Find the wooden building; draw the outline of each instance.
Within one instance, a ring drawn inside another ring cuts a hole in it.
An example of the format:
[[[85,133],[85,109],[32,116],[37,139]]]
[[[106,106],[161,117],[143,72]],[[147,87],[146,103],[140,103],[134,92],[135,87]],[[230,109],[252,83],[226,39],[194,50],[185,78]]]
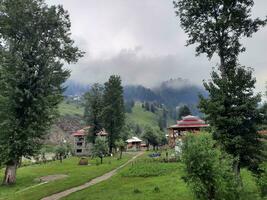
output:
[[[74,141],[74,146],[73,144],[74,150],[74,154],[77,156],[87,156],[91,155],[91,150],[92,144],[88,142],[87,141],[87,136],[89,132],[90,127],[86,127],[82,129],[77,131],[72,134]],[[108,134],[104,129],[98,133],[97,132],[97,136],[103,137],[107,137]]]
[[[137,137],[133,137],[131,138],[126,141],[127,145],[127,150],[133,151],[137,151],[141,150],[142,142],[142,140]]]
[[[210,125],[208,124],[207,124],[197,116],[188,115],[188,116],[183,117],[182,120],[177,121],[177,124],[173,125],[168,128],[168,143],[170,147],[174,148],[176,143],[177,139],[182,138],[186,132],[199,132],[201,128],[207,127]]]

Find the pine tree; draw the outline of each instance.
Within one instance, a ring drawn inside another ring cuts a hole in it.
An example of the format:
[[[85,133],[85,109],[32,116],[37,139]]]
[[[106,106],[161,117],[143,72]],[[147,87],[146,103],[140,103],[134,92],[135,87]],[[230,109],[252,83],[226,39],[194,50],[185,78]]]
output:
[[[119,76],[112,75],[109,79],[109,81],[105,83],[104,93],[104,97],[103,101],[104,103],[103,114],[103,118],[104,126],[109,135],[108,136],[109,148],[109,152],[112,153],[112,150],[115,146],[115,141],[119,139],[121,132],[125,122],[124,104],[123,95],[123,88],[121,84],[121,80]]]
[[[267,20],[251,19],[251,9],[255,1],[251,0],[246,1],[240,0],[235,0],[231,1],[225,0],[220,1],[214,0],[177,0],[173,3],[176,9],[176,13],[180,18],[181,25],[189,37],[186,45],[197,44],[196,50],[197,54],[205,53],[211,59],[215,53],[218,55],[220,60],[219,67],[219,71],[212,71],[212,81],[204,84],[210,94],[207,99],[201,98],[200,108],[206,115],[208,120],[215,128],[214,136],[230,154],[234,155],[236,160],[234,167],[237,175],[239,175],[241,165],[246,166],[256,171],[260,158],[261,147],[256,128],[258,121],[258,116],[257,105],[260,100],[259,95],[254,95],[253,91],[255,84],[255,80],[252,76],[252,71],[243,67],[238,64],[238,57],[239,53],[245,51],[245,49],[240,42],[241,37],[251,37],[253,33],[257,32],[261,26],[265,25]]]
[[[57,113],[57,106],[63,98],[62,93],[63,89],[61,85],[67,79],[70,74],[68,70],[63,69],[63,62],[75,62],[82,55],[78,48],[73,46],[73,41],[70,37],[70,22],[68,13],[64,10],[62,6],[49,6],[45,4],[43,0],[2,0],[0,3],[0,38],[1,42],[0,73],[1,78],[0,94],[1,105],[0,110],[0,117],[1,121],[0,126],[0,162],[6,165],[6,169],[3,184],[9,185],[16,183],[16,171],[19,160],[24,156],[27,157],[35,155],[39,150],[44,137],[49,129],[51,124]]]
[[[258,104],[260,101],[260,95],[254,95],[253,91],[256,80],[252,76],[252,71],[244,69],[246,68],[239,66],[234,68],[231,70],[227,69],[227,80],[219,76],[217,72],[212,72],[212,82],[205,83],[205,87],[209,93],[209,98],[207,99],[201,98],[200,105],[201,111],[205,112],[211,125],[215,127],[214,138],[224,145],[225,150],[236,158],[235,170],[237,174],[239,174],[241,166],[248,166],[251,170],[256,171],[262,159],[262,143],[257,132],[257,126],[260,122],[260,117],[258,108]]]
[[[95,83],[91,88],[89,92],[88,92],[84,95],[85,103],[85,114],[84,112],[85,120],[87,125],[90,126],[89,132],[88,139],[90,142],[94,143],[98,133],[103,129],[103,121],[102,117],[103,107],[103,87],[99,84]]]
[[[189,115],[191,115],[191,112],[188,106],[184,105],[185,106],[181,106],[178,111],[178,118],[179,120],[183,118],[182,117]]]

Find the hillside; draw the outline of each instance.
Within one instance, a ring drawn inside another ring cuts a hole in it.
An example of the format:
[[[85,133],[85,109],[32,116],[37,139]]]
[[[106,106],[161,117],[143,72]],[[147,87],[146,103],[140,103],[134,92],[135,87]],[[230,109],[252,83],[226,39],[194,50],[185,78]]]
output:
[[[72,115],[83,116],[84,112],[84,110],[82,106],[80,105],[75,104],[71,103],[68,103],[64,101],[65,102],[62,102],[59,106],[59,112],[61,116],[70,115]]]
[[[129,122],[132,122],[141,126],[151,125],[152,126],[158,126],[158,116],[154,113],[147,111],[146,111],[142,108],[142,104],[139,102],[138,101],[132,109],[132,113],[126,113],[127,120],[129,120]]]
[[[45,142],[46,144],[55,145],[59,144],[63,141],[65,140],[69,142],[72,142],[71,134],[75,131],[80,129],[84,127],[83,114],[83,107],[79,105],[72,103],[68,103],[64,101],[59,106],[59,117],[56,119],[49,132],[47,138]]]

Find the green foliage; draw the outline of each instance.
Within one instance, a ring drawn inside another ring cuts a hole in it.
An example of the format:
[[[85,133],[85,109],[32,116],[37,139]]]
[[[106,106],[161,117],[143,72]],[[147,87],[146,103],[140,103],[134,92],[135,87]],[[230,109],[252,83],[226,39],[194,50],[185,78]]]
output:
[[[141,190],[140,190],[137,188],[136,188],[132,191],[136,194],[142,193]]]
[[[132,99],[131,101],[125,101],[125,106],[124,104],[125,108],[125,112],[128,113],[132,113],[132,108],[134,107],[135,103]]]
[[[152,145],[154,150],[156,149],[154,148],[160,145],[163,145],[167,143],[166,138],[163,132],[156,128],[154,128],[151,126],[146,126],[142,137],[146,142],[148,144]]]
[[[109,134],[108,136],[109,148],[109,152],[112,153],[112,150],[115,146],[115,142],[120,136],[123,127],[125,123],[124,103],[123,96],[123,88],[121,84],[121,80],[119,76],[112,75],[109,79],[109,81],[105,83],[103,102],[104,106],[103,111],[103,118],[104,126],[106,130]]]
[[[160,191],[160,189],[157,185],[154,189],[154,192],[159,193]]]
[[[96,139],[94,144],[92,148],[92,155],[97,157],[101,158],[101,163],[102,165],[102,160],[104,156],[108,154],[108,144],[106,138],[100,136],[99,135]]]
[[[261,21],[259,18],[253,19],[251,17],[251,9],[254,4],[254,0],[234,0],[230,1],[224,0],[220,1],[216,0],[174,0],[174,6],[176,10],[176,14],[180,17],[180,23],[182,27],[188,35],[187,45],[197,44],[196,51],[197,55],[204,53],[210,58],[217,52],[221,60],[221,68],[223,73],[225,68],[224,64],[230,61],[236,61],[239,53],[245,50],[240,43],[240,37],[251,37],[253,33],[257,32],[260,27],[266,25],[267,19]]]
[[[201,98],[200,106],[201,110],[207,117],[211,125],[215,127],[214,137],[221,143],[228,153],[232,154],[236,158],[235,167],[236,174],[239,175],[241,166],[248,166],[252,171],[257,171],[259,163],[262,161],[262,146],[258,136],[256,126],[259,122],[259,113],[257,108],[261,96],[253,94],[256,80],[252,77],[252,70],[241,67],[238,63],[238,54],[246,50],[239,41],[243,37],[250,37],[263,26],[266,25],[267,19],[263,20],[251,18],[251,10],[254,4],[253,0],[242,1],[244,0],[223,1],[211,0],[204,1],[200,0],[175,0],[174,5],[176,9],[176,14],[180,17],[181,25],[190,38],[187,42],[188,45],[197,44],[196,51],[197,55],[204,53],[211,59],[215,53],[220,57],[219,72],[213,71],[211,75],[213,80],[204,83],[205,88],[209,93],[208,99]]]
[[[59,159],[62,163],[62,159],[66,157],[70,152],[70,150],[68,146],[66,145],[59,145],[55,147],[55,152],[57,159]]]
[[[175,164],[169,163],[159,163],[158,161],[156,165],[155,162],[138,162],[134,164],[128,169],[128,170],[122,173],[122,176],[127,177],[143,177],[160,176],[165,175],[171,173],[177,167]]]
[[[125,144],[124,140],[120,139],[116,141],[115,144],[116,147],[119,148],[120,152],[120,160],[122,157],[122,153],[126,148],[126,142]]]
[[[265,168],[263,172],[264,173],[259,174],[261,175],[259,176],[257,182],[258,180],[259,189],[260,187],[261,195],[262,197],[266,197],[267,195],[267,168]]]
[[[64,10],[62,6],[49,6],[42,0],[2,0],[0,3],[0,20],[1,24],[0,29],[1,50],[0,57],[0,78],[3,83],[0,87],[1,100],[0,115],[1,122],[0,125],[1,132],[0,137],[0,161],[14,166],[22,156],[32,156],[39,150],[42,140],[49,129],[53,119],[57,116],[57,106],[63,98],[62,97],[63,89],[61,85],[69,77],[69,71],[63,68],[63,62],[71,63],[76,61],[82,54],[77,47],[74,47],[74,42],[70,37],[70,22],[68,13]]]
[[[205,87],[209,92],[210,94],[208,99],[201,98],[200,105],[201,111],[205,113],[210,124],[215,128],[214,137],[216,139],[224,146],[225,150],[239,160],[237,164],[237,171],[239,171],[241,166],[248,166],[251,170],[256,171],[263,158],[262,151],[263,145],[257,132],[257,126],[260,122],[260,115],[258,107],[258,103],[260,102],[260,96],[253,94],[254,87],[256,80],[252,76],[252,72],[242,67],[233,67],[232,70],[228,69],[226,74],[227,74],[228,79],[221,78],[218,73],[214,72],[212,74],[212,82],[205,83]]]
[[[85,108],[84,115],[86,123],[90,128],[88,137],[89,141],[94,143],[98,133],[103,129],[103,87],[99,84],[95,83],[92,87],[89,92],[88,92],[84,95],[85,103]]]
[[[196,198],[205,200],[228,199],[239,199],[238,183],[235,178],[234,174],[232,171],[232,164],[233,160],[227,155],[221,151],[216,147],[215,142],[212,138],[210,134],[201,133],[200,135],[195,135],[191,134],[186,137],[182,149],[182,160],[185,165],[185,174],[184,179],[188,184],[191,188],[194,193]]]
[[[184,105],[185,106],[181,106],[178,111],[178,118],[179,120],[183,118],[182,117],[189,115],[191,115],[191,112],[188,106]]]

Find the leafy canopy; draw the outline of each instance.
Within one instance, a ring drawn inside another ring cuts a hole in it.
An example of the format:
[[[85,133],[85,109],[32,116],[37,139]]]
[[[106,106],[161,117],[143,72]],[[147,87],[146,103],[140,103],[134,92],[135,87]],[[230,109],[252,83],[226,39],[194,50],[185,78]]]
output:
[[[4,163],[13,162],[17,161],[22,156],[28,157],[33,155],[37,152],[44,137],[57,113],[57,105],[62,99],[62,93],[63,89],[61,85],[68,77],[70,72],[63,68],[63,62],[71,63],[76,62],[83,54],[78,48],[74,46],[74,42],[70,37],[70,25],[69,14],[64,10],[62,6],[49,6],[42,0],[0,0],[0,38],[1,42],[0,61],[0,99],[1,103],[0,110],[0,153],[0,161]]]

